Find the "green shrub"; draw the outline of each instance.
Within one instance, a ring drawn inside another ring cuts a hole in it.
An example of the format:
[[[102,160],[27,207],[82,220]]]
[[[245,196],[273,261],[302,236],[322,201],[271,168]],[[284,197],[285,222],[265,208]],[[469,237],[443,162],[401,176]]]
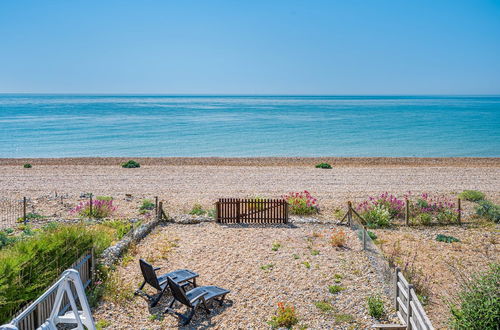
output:
[[[207,211],[207,216],[211,218],[216,218],[216,209],[211,209]]]
[[[131,230],[133,226],[132,225],[129,221],[123,220],[107,220],[103,222],[102,221],[102,225],[115,229],[117,238],[119,241],[124,236]]]
[[[386,207],[382,205],[377,205],[370,210],[364,213],[363,215],[368,227],[371,228],[380,228],[389,227],[391,223],[390,222],[390,214]]]
[[[345,290],[345,288],[339,285],[332,285],[328,287],[329,291],[331,294],[335,294],[339,293],[344,290]]]
[[[106,231],[89,228],[82,225],[66,225],[40,231],[33,237],[20,240],[0,251],[0,324],[5,323],[20,306],[35,299],[51,284],[58,278],[61,273],[73,263],[85,252],[94,247],[97,253],[101,252],[112,240]]]
[[[31,212],[26,214],[26,219],[27,221],[34,220],[38,220],[46,218],[46,217],[35,212]],[[17,220],[17,222],[24,222],[24,218],[23,217],[19,217]]]
[[[273,243],[272,247],[272,251],[278,251],[281,246],[282,245],[278,242],[274,242],[276,243]]]
[[[464,190],[463,192],[459,194],[459,198],[469,201],[476,202],[483,200],[484,200],[485,196],[485,194],[479,191],[473,190]]]
[[[190,215],[194,215],[201,216],[206,214],[206,210],[203,209],[202,205],[198,204],[194,204],[194,205],[190,212],[189,213]]]
[[[436,218],[437,222],[441,224],[456,223],[458,222],[458,213],[450,210],[441,210],[436,214]]]
[[[1,230],[0,233],[0,249],[15,242],[16,241],[16,237],[11,235],[7,232],[5,230]]]
[[[432,215],[428,213],[422,213],[418,215],[418,222],[423,225],[426,226],[430,225],[432,222]]]
[[[278,308],[275,315],[274,315],[269,323],[273,328],[277,328],[284,327],[290,329],[299,322],[299,320],[296,314],[293,306],[282,303],[278,303]]]
[[[129,161],[123,163],[120,165],[124,168],[140,168],[140,164],[137,162],[133,160],[129,160]]]
[[[313,304],[321,311],[326,313],[331,311],[335,309],[334,308],[331,303],[330,303],[326,301],[318,301]]]
[[[452,236],[447,236],[442,234],[438,234],[436,237],[436,241],[443,242],[447,243],[460,242],[460,240]]]
[[[371,231],[367,231],[368,235],[370,238],[370,239],[375,240],[377,239],[377,235]]]
[[[142,202],[141,206],[139,208],[140,211],[144,211],[153,210],[155,207],[156,206],[155,203],[148,199],[143,199]]]
[[[383,301],[379,296],[371,296],[367,298],[367,300],[369,315],[375,318],[376,319],[380,319],[385,316],[384,302]]]
[[[477,274],[473,275],[471,280],[465,281],[462,285],[462,289],[458,294],[456,302],[450,306],[452,316],[451,321],[451,327],[458,329],[470,329],[493,330],[498,329],[500,322],[500,264],[496,263],[491,265],[489,270],[481,274]]]
[[[32,165],[29,163],[27,163],[22,166],[25,168],[32,168]]]
[[[109,196],[96,196],[95,200],[96,198],[96,200],[105,201],[109,201],[113,200],[113,197]]]
[[[484,200],[479,202],[475,209],[476,210],[476,214],[487,219],[496,223],[500,223],[500,205],[497,205],[487,200]]]
[[[330,164],[326,163],[321,163],[319,165],[318,163],[315,167],[317,168],[326,169],[332,169],[332,166]]]

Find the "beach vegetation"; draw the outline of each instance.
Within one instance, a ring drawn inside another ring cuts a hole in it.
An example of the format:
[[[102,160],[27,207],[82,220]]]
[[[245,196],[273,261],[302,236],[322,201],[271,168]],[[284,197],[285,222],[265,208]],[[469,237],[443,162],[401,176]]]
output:
[[[481,217],[485,218],[496,223],[500,223],[500,205],[495,204],[490,201],[486,200],[483,200],[478,202],[477,206],[475,208],[476,214]]]
[[[97,321],[96,321],[95,325],[97,330],[101,330],[106,328],[110,326],[111,324],[111,322],[107,320],[102,319]]]
[[[473,274],[469,279],[465,279],[461,284],[461,289],[454,301],[450,304],[451,318],[450,322],[452,328],[459,329],[481,329],[490,330],[498,329],[500,322],[500,264],[496,263],[490,265],[489,269],[482,273]]]
[[[385,316],[385,314],[384,303],[381,297],[377,295],[378,296],[369,296],[367,299],[367,303],[368,307],[369,315],[379,320]]]
[[[282,245],[278,242],[274,242],[272,246],[272,251],[278,251],[281,246]]]
[[[311,255],[314,256],[316,256],[320,254],[320,251],[315,249],[312,249],[311,251]]]
[[[30,212],[26,214],[26,221],[35,220],[40,220],[46,218],[46,217],[35,212]],[[24,217],[20,217],[16,219],[18,223],[24,222]]]
[[[93,201],[80,202],[75,208],[70,211],[71,213],[79,215],[80,217],[101,219],[110,217],[116,211],[117,207],[113,205],[113,200],[91,200]]]
[[[263,270],[271,270],[275,267],[274,266],[273,264],[265,264],[267,265],[262,265],[261,268]]]
[[[375,206],[371,209],[363,214],[366,224],[368,228],[385,228],[391,226],[391,216],[389,211],[385,205],[380,204]]]
[[[27,163],[23,165],[23,168],[32,168],[32,165],[29,163]]]
[[[20,306],[34,300],[51,284],[59,277],[61,273],[79,258],[83,254],[93,248],[97,256],[117,238],[115,230],[101,230],[102,227],[86,226],[80,225],[64,225],[45,227],[36,231],[33,236],[18,240],[0,250],[0,296],[2,300],[0,307],[0,323],[6,322]]]
[[[335,247],[344,247],[346,244],[347,236],[344,230],[340,229],[333,229],[332,233],[330,237],[330,243]]]
[[[329,292],[332,294],[337,294],[344,290],[345,290],[345,288],[339,285],[330,285],[328,288]]]
[[[334,310],[334,308],[332,304],[326,301],[316,301],[318,302],[314,302],[314,304],[320,311],[325,313],[330,312]]]
[[[297,254],[293,254],[292,257],[297,260],[298,259],[301,257]]]
[[[207,212],[207,216],[211,218],[216,218],[216,209],[214,208],[210,209]]]
[[[302,192],[292,192],[288,194],[283,195],[282,198],[286,200],[289,205],[290,213],[297,215],[308,215],[312,214],[319,213],[319,208],[318,204],[317,199],[312,196],[309,191],[305,190]]]
[[[113,200],[113,197],[111,196],[96,196],[95,200],[96,198],[96,200],[105,201],[109,201]]]
[[[155,209],[155,203],[149,199],[143,199],[139,208],[140,213],[146,213],[151,210]]]
[[[371,231],[367,231],[367,233],[371,240],[375,241],[377,239],[377,235],[373,232]]]
[[[311,267],[311,265],[309,261],[305,261],[301,263],[308,269],[312,268]]]
[[[274,315],[268,323],[272,328],[285,328],[290,329],[300,321],[296,313],[295,309],[292,305],[283,303],[284,302],[279,302],[278,307]]]
[[[342,313],[336,313],[334,314],[335,322],[338,323],[350,323],[354,321],[354,317],[350,314]]]
[[[129,161],[123,163],[120,165],[124,168],[140,168],[140,164],[137,162],[133,160],[129,160]]]
[[[314,166],[317,168],[324,169],[332,169],[332,166],[328,163],[320,163]]]
[[[438,234],[436,237],[436,241],[448,243],[459,242],[461,241],[459,239],[452,236],[442,235],[444,234]]]
[[[460,193],[458,197],[464,200],[470,201],[473,202],[478,202],[485,199],[485,195],[483,192],[475,190],[464,190],[464,191]]]
[[[203,207],[201,204],[195,203],[197,204],[194,204],[190,212],[188,213],[191,215],[202,216],[206,214],[207,212]]]

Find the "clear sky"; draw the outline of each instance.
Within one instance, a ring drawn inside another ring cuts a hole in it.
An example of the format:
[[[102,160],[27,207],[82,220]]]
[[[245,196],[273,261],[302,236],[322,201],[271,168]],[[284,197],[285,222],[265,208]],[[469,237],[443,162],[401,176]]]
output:
[[[84,0],[39,1],[3,0],[0,4],[0,92],[71,93],[150,93],[173,94],[500,94],[500,0],[476,0],[388,1],[382,0],[338,1],[292,0],[212,1],[137,1]]]

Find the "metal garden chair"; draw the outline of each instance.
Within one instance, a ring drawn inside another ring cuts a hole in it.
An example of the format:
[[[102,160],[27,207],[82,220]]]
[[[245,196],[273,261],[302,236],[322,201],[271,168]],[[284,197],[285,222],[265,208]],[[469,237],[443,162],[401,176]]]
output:
[[[151,307],[154,307],[159,301],[168,287],[167,278],[171,278],[175,283],[181,287],[191,285],[196,288],[196,279],[199,275],[196,273],[186,269],[176,270],[157,277],[156,270],[157,272],[161,267],[154,268],[153,266],[142,259],[139,260],[140,267],[144,280],[139,289],[135,291],[135,295],[145,295],[151,302]],[[146,284],[148,284],[157,290],[159,294],[156,298],[142,291]]]
[[[168,285],[173,295],[174,299],[165,311],[165,313],[170,312],[178,316],[182,319],[182,325],[188,325],[195,313],[197,307],[200,306],[205,310],[207,314],[210,314],[210,310],[208,309],[207,302],[214,300],[218,301],[221,306],[226,296],[230,291],[216,286],[206,286],[196,287],[186,292],[182,286],[169,277],[167,277]],[[187,316],[179,313],[172,310],[173,305],[177,301],[191,309],[190,310]]]

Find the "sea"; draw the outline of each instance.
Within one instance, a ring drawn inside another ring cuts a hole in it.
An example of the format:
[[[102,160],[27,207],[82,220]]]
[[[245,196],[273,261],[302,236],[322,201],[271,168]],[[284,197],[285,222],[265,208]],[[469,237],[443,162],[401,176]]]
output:
[[[0,94],[0,158],[42,157],[46,158],[69,157],[112,157],[117,156],[134,157],[250,157],[275,156],[306,157],[311,156],[382,157],[500,157],[500,96],[272,96],[120,95],[62,95]]]

